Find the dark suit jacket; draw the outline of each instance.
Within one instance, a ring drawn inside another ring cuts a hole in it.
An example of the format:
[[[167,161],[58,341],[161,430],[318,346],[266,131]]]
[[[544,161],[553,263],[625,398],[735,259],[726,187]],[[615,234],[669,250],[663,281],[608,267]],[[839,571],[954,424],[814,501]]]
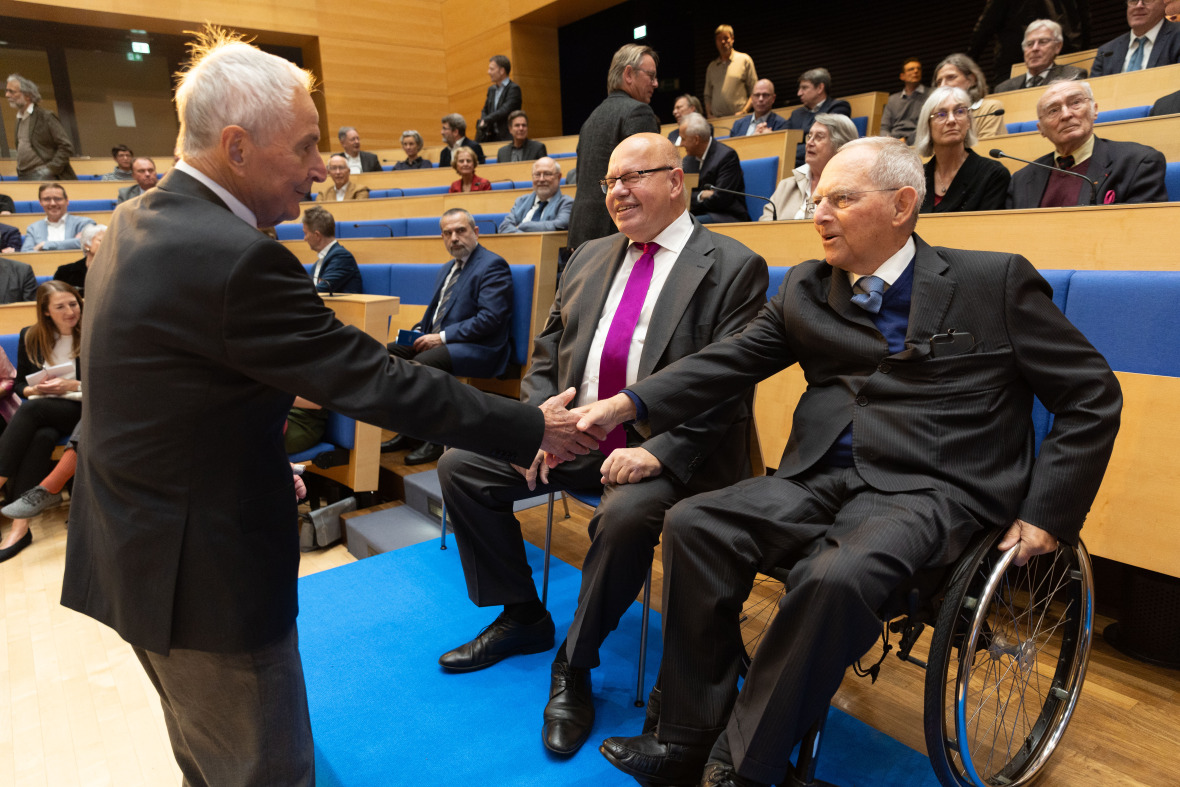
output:
[[[468,138],[464,137],[461,143],[462,146],[472,148],[476,154],[478,163],[483,164],[486,160],[484,152],[481,145]],[[440,152],[439,163],[439,168],[450,167],[452,155],[450,147],[446,147]]]
[[[649,325],[639,365],[640,379],[744,327],[763,304],[768,281],[767,266],[762,258],[738,242],[697,225],[662,288]],[[521,386],[521,400],[536,404],[565,389],[581,386],[591,345],[608,294],[630,240],[618,232],[610,237],[585,242],[569,260],[544,329],[536,338],[531,367]],[[735,482],[748,474],[748,437],[752,389],[746,387],[713,401],[707,411],[653,438],[646,424],[636,424],[636,431],[647,440],[643,444],[679,482],[688,483],[697,470],[713,488]]]
[[[136,197],[143,193],[141,188],[137,182],[132,184],[118,189],[117,196],[117,202],[120,204],[128,200]]]
[[[1097,54],[1091,68],[1091,77],[1122,73],[1123,65],[1130,48],[1133,34],[1129,31],[1099,47]],[[1165,20],[1155,41],[1147,63],[1144,67],[1149,68],[1180,63],[1180,24],[1169,22]]]
[[[747,135],[748,129],[754,118],[754,114],[749,114],[737,120],[733,125],[730,132],[730,136],[738,137]],[[772,110],[769,114],[766,122],[772,131],[778,131],[788,128],[787,121]]]
[[[4,304],[30,301],[34,300],[37,286],[35,274],[29,264],[11,259],[0,258],[0,304]]]
[[[650,106],[633,98],[621,90],[612,92],[590,115],[580,129],[577,150],[577,175],[580,186],[576,192],[568,236],[568,244],[575,248],[584,241],[613,234],[616,228],[607,211],[598,182],[605,178],[610,156],[616,146],[627,137],[641,132],[659,133],[660,123]]]
[[[851,108],[849,103],[845,100],[829,97],[812,111],[802,107],[795,109],[787,120],[787,129],[801,129],[806,136],[814,122],[815,115],[823,113],[844,115],[851,118]],[[800,166],[804,163],[805,155],[805,143],[797,144],[796,167]]]
[[[316,294],[302,265],[287,249],[234,216],[210,190],[180,170],[173,170],[151,191],[116,211],[88,282],[82,349],[88,368],[79,459],[72,505],[62,603],[115,628],[127,642],[163,654],[173,647],[228,652],[258,648],[289,632],[296,618],[299,553],[294,490],[281,432],[295,394],[366,422],[520,464],[533,460],[543,433],[543,414],[509,400],[486,396],[441,371],[391,358],[384,344],[338,321]]]
[[[19,251],[22,249],[22,236],[20,230],[16,227],[9,225],[0,223],[0,249],[9,248]]]
[[[361,166],[362,172],[379,172],[383,171],[379,158],[376,154],[363,150],[358,152],[361,160]]]
[[[62,265],[57,268],[53,277],[55,280],[64,282],[69,284],[79,291],[79,293],[84,295],[85,281],[88,270],[85,257],[74,262]]]
[[[1009,183],[1011,177],[1006,167],[996,160],[981,157],[972,150],[967,149],[968,156],[958,171],[947,192],[936,207],[934,200],[934,173],[937,162],[934,156],[925,164],[926,186],[925,199],[920,209],[921,213],[932,213],[1004,209]]]
[[[53,179],[77,179],[70,163],[70,156],[74,153],[72,143],[62,124],[56,115],[37,104],[32,114],[18,121],[18,128],[25,123],[30,123],[30,143],[35,151],[53,175]]]
[[[714,222],[750,221],[744,197],[716,192],[704,201],[699,198],[699,194],[709,184],[736,191],[746,191],[739,156],[733,149],[714,139],[709,146],[703,161],[690,156],[684,160],[684,171],[699,173],[699,186],[691,191],[690,211],[696,216],[707,216]]]
[[[1164,96],[1155,102],[1150,111],[1149,116],[1156,116],[1180,113],[1180,91]]]
[[[454,374],[459,376],[494,377],[504,372],[510,355],[509,334],[513,308],[513,288],[510,270],[505,259],[478,244],[452,286],[452,292],[444,309],[441,330],[445,331],[447,348],[450,354]],[[427,333],[431,332],[443,284],[454,263],[453,259],[439,271],[432,299],[417,329]]]
[[[855,468],[871,487],[886,493],[934,488],[962,508],[965,515],[986,526],[1008,526],[1017,516],[1072,544],[1102,479],[1118,426],[1122,394],[1108,364],[1052,303],[1050,287],[1024,258],[1017,255],[934,248],[918,239],[906,347],[892,356],[868,314],[851,303],[848,275],[818,259],[793,266],[778,294],[743,332],[629,388],[645,403],[654,433],[675,427],[683,419],[797,362],[809,384],[794,411],[792,431],[775,476],[792,479],[815,467],[851,420]],[[951,330],[970,333],[976,343],[964,354],[932,358],[930,337]],[[1035,461],[1030,412],[1034,393],[1056,417]]]
[[[1166,163],[1162,154],[1155,149],[1133,142],[1113,141],[1095,137],[1094,149],[1087,175],[1090,180],[1098,182],[1097,205],[1105,204],[1109,193],[1113,192],[1113,203],[1168,202],[1165,180]],[[1026,166],[1014,174],[1009,185],[1006,208],[1038,208],[1049,179],[1050,172],[1042,167]],[[1089,205],[1091,199],[1090,188],[1083,183],[1076,205]],[[1050,152],[1034,161],[1053,168],[1055,154]]]
[[[477,137],[479,141],[484,142],[505,140],[510,138],[507,121],[508,114],[522,108],[522,91],[518,84],[509,80],[497,104],[495,100],[497,85],[489,85],[484,106],[481,112],[481,118],[484,122],[483,128],[479,130]]]
[[[1087,70],[1078,67],[1069,65],[1060,65],[1055,63],[1048,71],[1044,78],[1043,85],[1058,81],[1083,80],[1087,78]],[[993,93],[1006,92],[1025,88],[1026,76],[1022,74],[1006,80],[997,85],[992,91]]]
[[[547,156],[547,149],[544,143],[531,139],[526,139],[522,152],[522,156],[521,160],[535,160]],[[510,157],[514,146],[512,142],[499,148],[497,155],[497,162],[500,163],[511,161]]]
[[[324,258],[316,287],[319,292],[335,294],[344,294],[363,293],[362,281],[359,269],[353,254],[345,248],[338,241]]]

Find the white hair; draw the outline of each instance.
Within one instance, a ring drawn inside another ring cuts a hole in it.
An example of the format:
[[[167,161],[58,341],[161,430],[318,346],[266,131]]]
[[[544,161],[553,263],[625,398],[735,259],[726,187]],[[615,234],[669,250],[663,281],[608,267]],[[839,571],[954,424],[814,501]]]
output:
[[[967,92],[961,88],[944,86],[934,89],[929,95],[920,112],[915,133],[914,149],[921,156],[930,156],[933,152],[933,143],[930,128],[930,116],[949,99],[957,104],[962,104],[968,108],[968,127],[964,142],[966,148],[972,148],[978,140],[970,110],[972,101]]]
[[[1022,44],[1027,41],[1030,35],[1034,32],[1040,29],[1047,29],[1055,42],[1063,43],[1063,30],[1061,25],[1055,21],[1050,19],[1038,19],[1030,23],[1026,28],[1023,35]]]
[[[710,126],[707,120],[700,113],[692,112],[683,116],[680,120],[680,128],[683,129],[685,134],[705,139],[711,138],[712,134]]]
[[[107,230],[108,226],[104,224],[89,224],[84,227],[80,233],[79,238],[81,247],[84,252],[88,252],[90,245],[97,235]]]
[[[272,133],[288,128],[294,121],[293,95],[300,90],[311,92],[314,88],[314,76],[283,58],[263,52],[237,36],[215,28],[199,32],[197,41],[191,45],[192,57],[190,66],[182,74],[175,94],[180,124],[178,147],[182,156],[200,155],[217,148],[224,127],[235,125],[246,129],[259,144],[266,144]]]
[[[920,156],[900,139],[876,136],[857,139],[848,143],[841,149],[841,153],[858,148],[871,148],[877,151],[877,157],[869,171],[869,179],[875,188],[885,189],[911,187],[917,192],[913,221],[916,223],[919,208],[925,199],[926,187],[925,174]]]

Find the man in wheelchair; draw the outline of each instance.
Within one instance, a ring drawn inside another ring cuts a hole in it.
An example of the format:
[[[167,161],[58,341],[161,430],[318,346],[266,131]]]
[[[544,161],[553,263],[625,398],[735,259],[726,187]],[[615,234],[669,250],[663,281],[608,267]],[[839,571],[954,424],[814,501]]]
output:
[[[645,419],[657,433],[797,362],[809,383],[794,412],[793,428],[776,473],[682,501],[668,512],[664,530],[664,652],[659,685],[642,735],[607,739],[600,749],[612,763],[646,785],[767,785],[784,780],[792,748],[826,710],[848,667],[872,646],[882,629],[877,611],[896,588],[923,568],[951,564],[980,529],[1008,528],[1000,548],[1020,544],[1016,564],[1075,541],[1108,463],[1122,410],[1120,388],[1106,361],[1060,313],[1043,278],[1019,255],[931,247],[913,233],[926,186],[919,157],[898,141],[872,137],[848,144],[826,167],[812,199],[826,258],[793,266],[776,297],[744,330],[585,410],[580,428]],[[740,613],[756,574],[789,565],[785,592],[739,693]],[[1055,416],[1036,459],[1030,415],[1034,394]]]

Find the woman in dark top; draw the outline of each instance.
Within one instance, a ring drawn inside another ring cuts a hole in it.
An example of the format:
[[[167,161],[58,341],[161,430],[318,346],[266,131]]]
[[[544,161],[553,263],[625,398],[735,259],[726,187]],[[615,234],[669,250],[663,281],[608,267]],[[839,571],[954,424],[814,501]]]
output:
[[[431,162],[420,156],[423,145],[423,139],[417,130],[407,130],[402,133],[400,144],[407,156],[406,161],[398,162],[393,166],[394,171],[432,167]]]
[[[981,157],[970,148],[976,141],[969,94],[957,87],[941,87],[933,90],[923,106],[916,131],[915,150],[922,156],[932,156],[925,166],[926,194],[920,213],[995,210],[1004,208],[1010,175],[1006,167],[998,161]]]

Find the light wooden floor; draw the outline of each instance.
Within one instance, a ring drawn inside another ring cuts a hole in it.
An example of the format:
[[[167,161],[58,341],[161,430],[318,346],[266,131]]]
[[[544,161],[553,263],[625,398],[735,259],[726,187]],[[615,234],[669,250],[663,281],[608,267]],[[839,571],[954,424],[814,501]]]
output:
[[[0,787],[179,785],[180,778],[168,745],[158,701],[129,647],[105,626],[59,606],[65,544],[64,507],[33,521],[35,543],[16,558],[0,565],[0,716]],[[1130,662],[1097,638],[1086,686],[1071,725],[1042,785],[1175,785],[1180,771],[1180,673]],[[921,728],[921,671],[890,656],[875,687],[849,674],[834,703],[861,720],[923,752]],[[585,532],[588,509],[571,502],[572,519],[557,522],[554,555],[579,566],[588,542]],[[302,557],[301,576],[353,561],[342,545]],[[536,544],[543,538],[544,508],[522,514],[526,535]],[[659,609],[660,567],[657,555],[654,605]],[[633,731],[603,729],[602,736]]]

